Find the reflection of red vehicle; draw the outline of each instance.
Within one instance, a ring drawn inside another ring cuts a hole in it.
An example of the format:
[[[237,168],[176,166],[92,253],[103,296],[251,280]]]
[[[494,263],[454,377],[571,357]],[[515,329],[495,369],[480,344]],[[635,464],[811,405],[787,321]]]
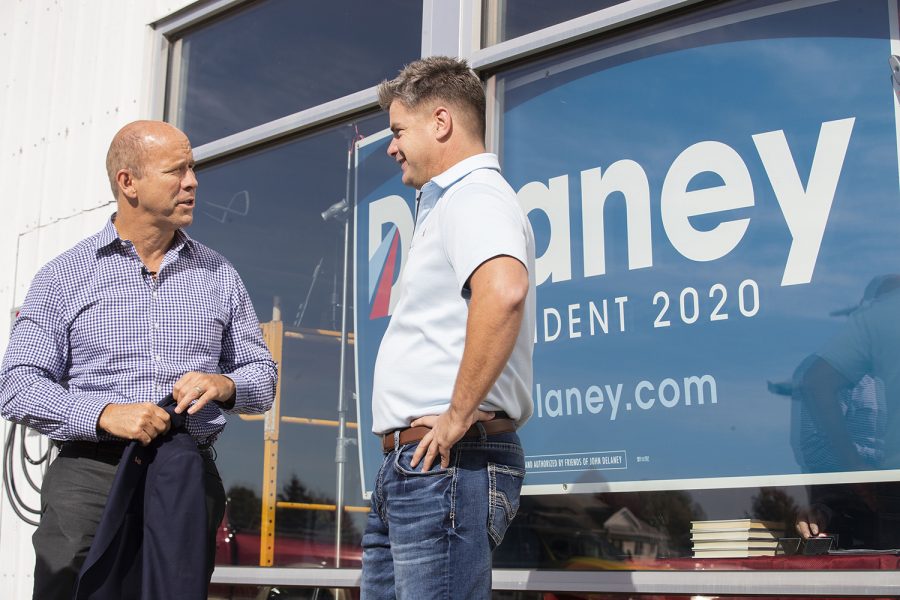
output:
[[[275,534],[274,565],[281,567],[326,568],[334,567],[335,547],[334,542],[318,541],[281,534]],[[236,531],[230,524],[227,511],[217,533],[216,566],[259,566],[260,552],[260,533],[256,531]],[[268,586],[211,584],[208,598],[219,600],[266,600],[277,597],[289,600],[295,597],[291,591],[283,588],[279,589]],[[341,548],[341,567],[360,568],[362,551],[358,545],[348,543]],[[316,598],[346,600],[358,598],[358,590],[343,590],[318,589]],[[299,597],[307,598],[310,590],[302,590]]]
[[[294,567],[334,567],[335,547],[334,542],[318,541],[282,534],[275,534],[274,562],[275,566]],[[259,566],[260,552],[260,533],[256,531],[238,532],[231,527],[226,513],[217,535],[216,565]],[[360,568],[362,551],[359,545],[349,544],[341,547],[341,567]]]

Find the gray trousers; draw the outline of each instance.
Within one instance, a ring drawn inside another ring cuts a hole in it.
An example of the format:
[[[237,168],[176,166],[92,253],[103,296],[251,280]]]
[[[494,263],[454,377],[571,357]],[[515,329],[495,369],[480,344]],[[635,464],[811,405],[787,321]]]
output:
[[[71,600],[77,576],[86,557],[102,516],[117,468],[115,461],[67,456],[64,452],[52,462],[42,483],[40,523],[32,539],[36,555],[33,600]],[[214,567],[217,529],[224,513],[226,494],[210,450],[200,451],[204,458],[204,481],[208,517],[207,528],[207,546],[208,554],[207,575],[211,576]]]

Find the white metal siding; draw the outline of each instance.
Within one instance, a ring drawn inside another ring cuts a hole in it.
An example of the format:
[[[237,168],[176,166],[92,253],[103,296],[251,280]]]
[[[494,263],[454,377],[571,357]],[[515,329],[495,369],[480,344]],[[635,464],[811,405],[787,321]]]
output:
[[[152,71],[158,57],[158,37],[149,24],[194,2],[187,0],[0,0],[0,221],[0,354],[6,350],[10,310],[21,303],[35,271],[48,260],[99,228],[114,209],[104,167],[106,149],[113,134],[128,121],[157,116],[152,94],[156,75]],[[18,521],[4,497],[0,499],[0,597],[13,599],[30,598],[34,560],[30,539],[33,528]],[[33,506],[37,505],[36,494],[25,494]],[[21,480],[20,491],[28,485]]]

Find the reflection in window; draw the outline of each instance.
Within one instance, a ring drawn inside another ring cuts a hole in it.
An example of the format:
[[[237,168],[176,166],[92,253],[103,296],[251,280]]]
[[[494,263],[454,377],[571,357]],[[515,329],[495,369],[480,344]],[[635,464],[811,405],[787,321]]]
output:
[[[260,149],[246,155],[199,169],[198,199],[190,234],[225,255],[234,264],[244,280],[264,328],[277,324],[280,335],[280,422],[276,453],[277,465],[274,564],[297,566],[335,565],[335,504],[336,480],[335,460],[344,241],[343,219],[353,215],[327,210],[344,199],[348,183],[347,156],[354,140],[387,127],[387,116],[379,115],[332,127],[313,135]],[[218,564],[260,565],[260,544],[265,448],[263,422],[258,416],[233,417],[217,445],[218,465],[230,502],[220,538]],[[362,497],[355,447],[350,445],[344,480],[346,505],[361,509],[346,513],[342,529],[342,566],[359,566],[359,545],[366,509]],[[350,438],[356,438],[352,359],[352,306],[348,306],[349,339],[345,391]]]
[[[503,172],[530,213],[538,247],[535,417],[521,432],[529,468],[526,485],[578,485],[582,494],[527,496],[497,555],[498,565],[562,569],[749,568],[802,569],[897,569],[896,554],[692,558],[691,521],[750,518],[776,522],[787,536],[798,536],[797,524],[815,522],[819,531],[834,535],[835,550],[888,550],[900,547],[900,485],[895,481],[900,455],[900,329],[897,325],[900,215],[895,104],[887,61],[891,52],[889,3],[749,1],[713,4],[510,69],[497,75]],[[822,209],[815,243],[799,263],[799,226],[811,226],[814,202]],[[582,468],[592,453],[612,455],[616,468]],[[675,491],[692,485],[724,489]],[[789,192],[782,174],[797,185]]]
[[[900,556],[893,553],[859,553],[860,549],[888,550],[897,548],[896,536],[900,498],[896,492],[897,483],[877,483],[700,490],[523,496],[519,512],[494,556],[494,568],[530,568],[560,570],[709,570],[758,569],[811,570],[828,569],[895,570],[900,567]],[[692,550],[692,520],[751,518],[782,526],[778,548],[770,556],[696,558]],[[822,530],[834,539],[830,553],[805,555],[802,547],[790,546],[800,537],[794,525],[807,516],[810,506],[830,502],[829,520],[821,520]]]
[[[210,589],[210,599],[227,598],[265,600],[330,600],[335,597],[341,600],[358,598],[359,594],[358,590],[337,590],[337,595],[332,595],[336,590],[330,589],[300,588],[280,585],[275,586],[233,585],[215,584]],[[581,593],[564,591],[552,592],[495,591],[491,595],[492,600],[668,600],[688,600],[704,598],[746,600],[746,596],[701,596],[666,594],[604,593]],[[758,600],[782,600],[783,596],[757,596],[752,597]],[[838,600],[851,597],[836,596],[829,594],[826,600]],[[814,600],[815,597],[791,596],[795,600]]]
[[[187,33],[179,39],[180,53],[171,69],[169,114],[188,135],[195,146],[373,86],[421,54],[422,3],[397,0],[370,2],[363,0],[337,0],[326,2],[297,2],[290,0],[262,0]]]
[[[483,46],[486,47],[504,41],[621,3],[625,0],[567,0],[563,2],[547,2],[543,0],[484,0],[484,18]]]
[[[296,587],[281,585],[242,585],[214,584],[210,585],[208,598],[212,600],[226,599],[233,600],[350,600],[359,599],[359,589],[314,588]],[[534,600],[547,600],[541,595],[536,595]]]

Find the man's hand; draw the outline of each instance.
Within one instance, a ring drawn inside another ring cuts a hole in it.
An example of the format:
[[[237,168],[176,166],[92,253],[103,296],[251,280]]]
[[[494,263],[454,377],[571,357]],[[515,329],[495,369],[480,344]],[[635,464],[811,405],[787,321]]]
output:
[[[798,533],[805,539],[812,537],[823,537],[827,535],[823,528],[827,526],[830,520],[830,509],[820,504],[814,504],[807,508],[800,510],[797,517],[796,528]]]
[[[108,404],[101,413],[98,422],[99,428],[114,436],[130,440],[136,440],[145,446],[158,436],[166,433],[170,427],[170,418],[167,412],[153,403],[141,403],[137,404]]]
[[[410,465],[414,468],[424,455],[423,472],[429,471],[437,456],[441,457],[440,465],[449,467],[450,451],[453,446],[476,421],[485,421],[494,418],[494,413],[480,411],[477,407],[483,401],[503,370],[514,348],[523,318],[529,287],[529,277],[525,265],[511,256],[501,255],[483,262],[468,279],[471,295],[467,320],[465,345],[448,410],[441,415],[421,417],[412,422],[412,426],[427,426],[433,429],[420,441]]]
[[[214,401],[228,405],[233,403],[236,391],[233,380],[223,375],[197,372],[188,372],[179,379],[173,387],[173,396],[177,403],[174,412],[179,414],[187,410],[187,414],[194,414],[209,402]]]
[[[432,429],[420,441],[411,461],[411,465],[414,469],[424,456],[422,472],[428,472],[440,454],[440,463],[443,468],[449,467],[450,453],[451,449],[476,421],[487,421],[494,418],[495,413],[477,410],[471,416],[460,415],[452,407],[440,415],[433,415],[425,416],[415,420],[411,423],[412,427],[424,426]]]

